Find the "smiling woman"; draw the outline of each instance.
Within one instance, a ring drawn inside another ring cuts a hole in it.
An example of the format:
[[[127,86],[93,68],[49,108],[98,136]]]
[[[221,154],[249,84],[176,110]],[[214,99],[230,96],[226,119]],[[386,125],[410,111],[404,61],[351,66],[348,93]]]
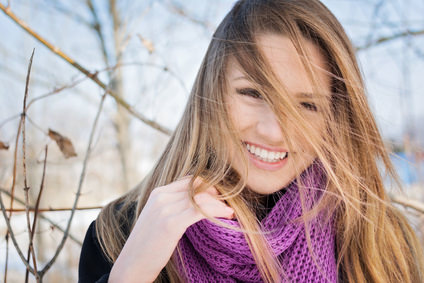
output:
[[[306,169],[317,156],[311,145],[299,132],[295,124],[289,126],[287,122],[283,123],[284,134],[279,120],[262,94],[263,90],[260,86],[256,89],[236,61],[232,59],[228,66],[228,90],[227,105],[230,117],[245,149],[244,153],[249,161],[247,170],[243,168],[243,163],[239,155],[232,158],[232,164],[238,172],[247,172],[242,177],[253,191],[263,194],[271,194],[288,185],[298,174]],[[325,129],[324,122],[321,111],[318,111],[318,105],[329,102],[318,101],[319,94],[313,94],[314,88],[312,84],[294,46],[288,37],[274,34],[260,35],[257,41],[258,47],[263,53],[268,63],[285,89],[280,94],[288,97],[294,105],[299,107],[300,114],[307,120],[315,131],[323,133]],[[315,72],[321,87],[320,95],[324,94],[327,101],[330,94],[330,82],[325,59],[314,44],[305,40],[303,44],[311,64],[316,67]],[[289,150],[287,141],[288,136],[297,145]]]
[[[215,32],[198,74],[182,118],[157,164],[139,186],[104,208],[87,233],[80,257],[80,282],[375,282],[424,282],[422,249],[406,218],[390,203],[384,188],[380,168],[396,181],[396,176],[368,105],[361,76],[351,44],[339,23],[324,5],[316,0],[239,0],[225,17]]]

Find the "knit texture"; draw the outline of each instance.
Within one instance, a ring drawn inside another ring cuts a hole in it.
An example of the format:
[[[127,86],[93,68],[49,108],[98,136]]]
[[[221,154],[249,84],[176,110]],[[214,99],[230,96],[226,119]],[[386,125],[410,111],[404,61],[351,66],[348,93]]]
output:
[[[285,188],[285,192],[272,209],[261,221],[263,231],[269,245],[281,264],[283,271],[280,282],[337,282],[337,274],[335,254],[335,243],[334,222],[332,218],[325,224],[323,212],[307,224],[309,229],[314,257],[310,253],[307,243],[304,222],[294,220],[302,215],[301,200],[297,183],[295,180]],[[178,267],[188,282],[263,282],[261,276],[243,233],[219,226],[208,220],[204,219],[190,226],[180,241],[179,246],[184,264],[178,258]],[[325,189],[326,179],[319,163],[314,163],[300,175],[302,187],[307,197],[305,204],[307,208],[311,208],[322,195],[322,191]],[[241,227],[236,220],[219,219],[224,222],[235,227]]]

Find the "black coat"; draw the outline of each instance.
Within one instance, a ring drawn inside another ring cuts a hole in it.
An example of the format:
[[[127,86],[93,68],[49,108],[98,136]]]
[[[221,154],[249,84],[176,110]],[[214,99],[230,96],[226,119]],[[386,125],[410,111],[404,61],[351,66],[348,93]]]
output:
[[[86,233],[81,252],[79,261],[78,282],[81,283],[107,283],[113,263],[109,261],[103,252],[100,246],[99,239],[97,238],[95,226],[97,222],[93,221],[90,225]],[[134,203],[125,213],[121,214],[132,220],[136,206]],[[128,237],[130,233],[130,228],[126,225],[119,227]],[[169,282],[169,278],[164,268],[161,273],[164,283]],[[116,210],[117,214],[122,212],[118,212],[122,205],[117,205]]]
[[[89,227],[84,240],[81,252],[79,264],[79,270],[78,283],[107,283],[108,281],[110,271],[112,267],[112,263],[108,261],[108,260],[102,251],[96,235],[95,228],[95,221],[93,221]]]

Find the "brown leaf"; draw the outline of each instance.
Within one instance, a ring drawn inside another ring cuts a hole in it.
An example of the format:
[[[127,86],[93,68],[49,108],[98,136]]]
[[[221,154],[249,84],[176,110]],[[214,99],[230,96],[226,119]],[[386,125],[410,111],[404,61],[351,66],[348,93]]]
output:
[[[67,158],[77,156],[77,154],[76,154],[72,143],[69,138],[63,136],[57,132],[50,129],[49,130],[49,134],[48,132],[49,137],[55,141],[59,147],[62,153],[64,154],[65,158]]]
[[[6,144],[1,141],[0,142],[0,150],[8,150],[9,146],[9,145]]]

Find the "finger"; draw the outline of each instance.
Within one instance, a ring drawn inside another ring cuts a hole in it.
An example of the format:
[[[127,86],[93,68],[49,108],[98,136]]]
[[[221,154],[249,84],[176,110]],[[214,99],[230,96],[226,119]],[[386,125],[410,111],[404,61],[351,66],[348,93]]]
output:
[[[189,174],[191,175],[186,175],[181,177],[177,179],[177,181],[180,180],[189,179],[193,178],[193,175]]]
[[[199,176],[195,178],[193,182],[193,187],[197,189],[201,185],[206,183],[205,179]],[[214,195],[218,195],[220,194],[216,188],[215,186],[209,186],[203,191],[207,191]]]
[[[229,207],[227,203],[223,200],[216,198],[216,195],[212,195],[208,192],[197,193],[193,198],[194,200],[198,205],[201,205],[203,203],[207,203],[209,202],[216,203],[223,206]]]
[[[195,201],[196,203],[203,212],[210,216],[214,217],[225,217],[226,215],[234,213],[234,210],[224,202],[220,200],[218,200],[211,196],[206,193],[202,193],[204,194],[199,194],[195,196]],[[222,216],[221,212],[225,214]]]
[[[152,192],[176,192],[187,191],[189,187],[189,184],[191,180],[191,178],[184,178],[175,181],[169,184],[155,188]]]
[[[207,193],[199,193],[196,198],[198,206],[203,212],[195,208],[192,203],[187,200],[186,204],[181,204],[185,205],[186,209],[180,213],[176,213],[170,216],[171,221],[175,223],[179,229],[178,230],[182,233],[191,225],[201,220],[206,218],[205,214],[209,217],[217,217],[221,218],[234,219],[235,215],[234,210],[223,202],[218,200],[211,196]],[[182,206],[179,207],[180,210]]]
[[[207,188],[204,192],[206,192],[213,196],[219,196],[220,194],[218,190],[217,190],[215,186],[211,186]]]
[[[184,230],[193,224],[207,217],[193,207],[189,207],[179,216],[177,221],[183,225]],[[202,209],[207,216],[231,219],[235,218],[234,212],[232,208],[226,207],[221,207],[209,204],[202,207]]]
[[[193,180],[193,181],[193,185],[192,183],[193,188],[197,188],[203,184],[205,180],[201,177],[196,177],[194,180],[193,179],[193,176],[189,175],[181,178],[167,185],[156,188],[152,191],[162,192],[160,191],[172,192],[189,191],[187,190],[191,189],[190,183]],[[210,193],[215,193],[212,189]]]
[[[211,194],[212,195],[216,196],[220,195],[220,192],[217,190],[215,186],[209,186],[204,190],[201,192],[207,192]],[[203,183],[205,183],[205,181],[202,177],[198,177],[194,180],[193,185],[196,189],[197,188]]]
[[[166,217],[171,214],[179,214],[184,210],[190,207],[194,207],[194,206],[189,197],[187,192],[173,192],[169,193],[168,192],[164,193],[161,193],[154,196],[152,198],[149,202],[149,207],[155,211],[157,217]],[[221,209],[229,208],[229,206],[223,201],[217,199],[211,195],[207,192],[203,192],[195,195],[193,199],[196,204],[200,207],[207,205],[213,206],[217,207]]]
[[[209,203],[204,206],[201,207],[206,215],[217,218],[223,218],[232,219],[236,216],[235,215],[234,209],[228,206],[217,205],[212,203]]]
[[[178,201],[186,199],[188,199],[188,193],[184,191],[180,192],[175,192],[155,191],[157,192],[152,192],[150,196],[146,205],[147,207],[147,205],[159,208],[163,206],[166,206]]]
[[[178,191],[187,190],[191,188],[190,184],[192,181],[192,187],[195,189],[205,183],[204,179],[203,178],[199,176],[193,179],[193,176],[190,175],[185,178],[180,179],[170,184],[175,184],[176,187],[172,189]]]

